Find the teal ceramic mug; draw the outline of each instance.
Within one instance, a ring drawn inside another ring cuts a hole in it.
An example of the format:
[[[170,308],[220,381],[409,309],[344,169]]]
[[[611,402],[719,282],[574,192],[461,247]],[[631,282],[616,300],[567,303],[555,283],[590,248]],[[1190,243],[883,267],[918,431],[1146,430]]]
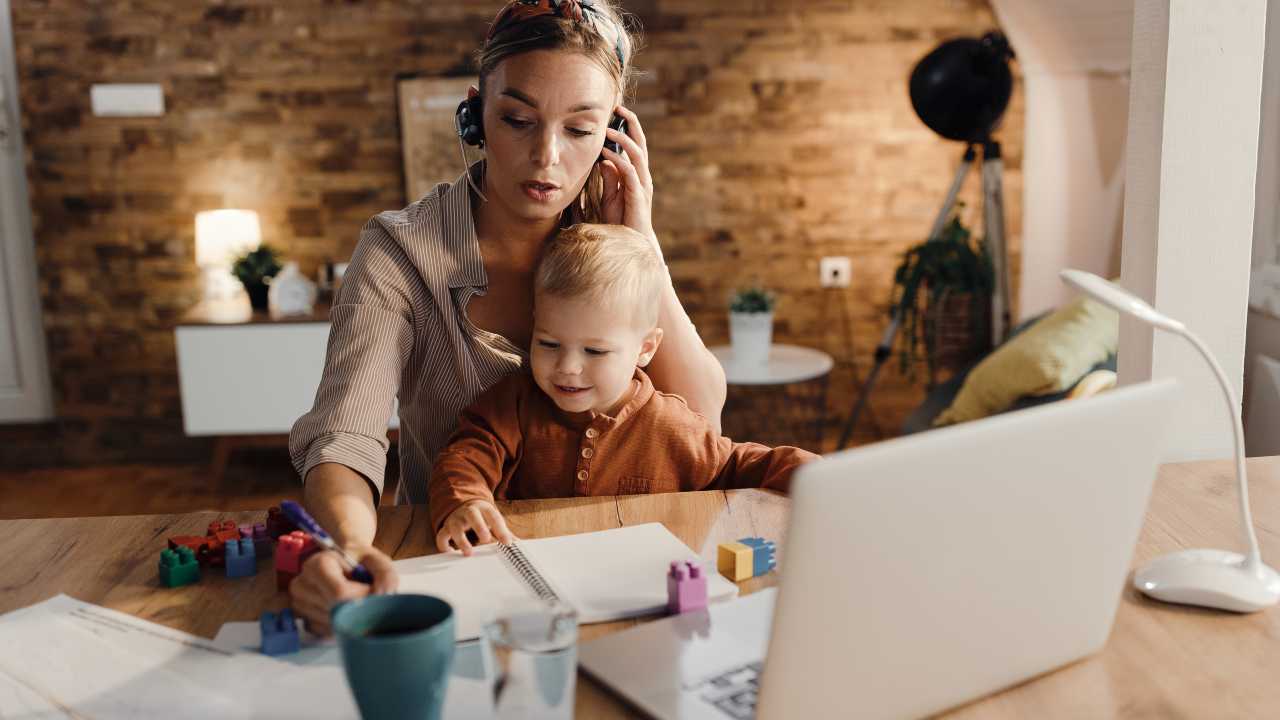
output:
[[[394,594],[370,596],[335,606],[331,612],[331,624],[340,646],[346,676],[362,717],[366,720],[389,718],[409,720],[436,720],[440,718],[455,648],[455,616],[452,607],[442,599],[428,595]]]

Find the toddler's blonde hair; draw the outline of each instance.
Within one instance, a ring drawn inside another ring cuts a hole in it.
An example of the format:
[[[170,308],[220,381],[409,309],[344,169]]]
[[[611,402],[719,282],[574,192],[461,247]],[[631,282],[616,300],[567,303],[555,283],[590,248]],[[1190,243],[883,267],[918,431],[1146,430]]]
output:
[[[618,225],[581,223],[563,229],[544,247],[535,276],[535,295],[543,294],[566,299],[584,299],[594,303],[620,305],[640,327],[653,328],[657,323],[662,293],[667,280],[667,272],[650,239],[629,227]]]

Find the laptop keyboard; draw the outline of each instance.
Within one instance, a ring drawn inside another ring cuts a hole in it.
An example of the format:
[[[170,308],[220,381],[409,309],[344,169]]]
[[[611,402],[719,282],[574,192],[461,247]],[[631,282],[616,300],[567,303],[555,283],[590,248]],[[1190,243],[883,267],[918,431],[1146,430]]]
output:
[[[729,670],[719,675],[709,678],[693,688],[703,700],[717,708],[728,717],[738,720],[750,720],[755,717],[755,711],[762,661],[756,661]]]

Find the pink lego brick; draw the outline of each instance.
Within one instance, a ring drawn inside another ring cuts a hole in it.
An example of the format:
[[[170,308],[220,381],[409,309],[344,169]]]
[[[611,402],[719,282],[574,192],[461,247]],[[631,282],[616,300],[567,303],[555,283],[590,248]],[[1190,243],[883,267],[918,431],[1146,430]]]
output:
[[[311,538],[301,531],[295,531],[280,537],[275,553],[275,570],[295,575],[299,573],[303,562],[318,549]]]
[[[677,614],[706,608],[708,599],[706,576],[701,564],[690,561],[672,561],[667,578],[668,598],[667,608],[669,613]]]

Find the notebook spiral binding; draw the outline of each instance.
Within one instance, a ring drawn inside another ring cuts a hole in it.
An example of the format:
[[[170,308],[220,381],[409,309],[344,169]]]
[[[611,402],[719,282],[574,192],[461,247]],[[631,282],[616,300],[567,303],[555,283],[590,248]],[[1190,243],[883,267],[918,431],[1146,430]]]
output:
[[[517,574],[533,591],[540,598],[547,601],[559,601],[560,597],[518,546],[514,544],[508,545],[498,544],[499,552]]]

